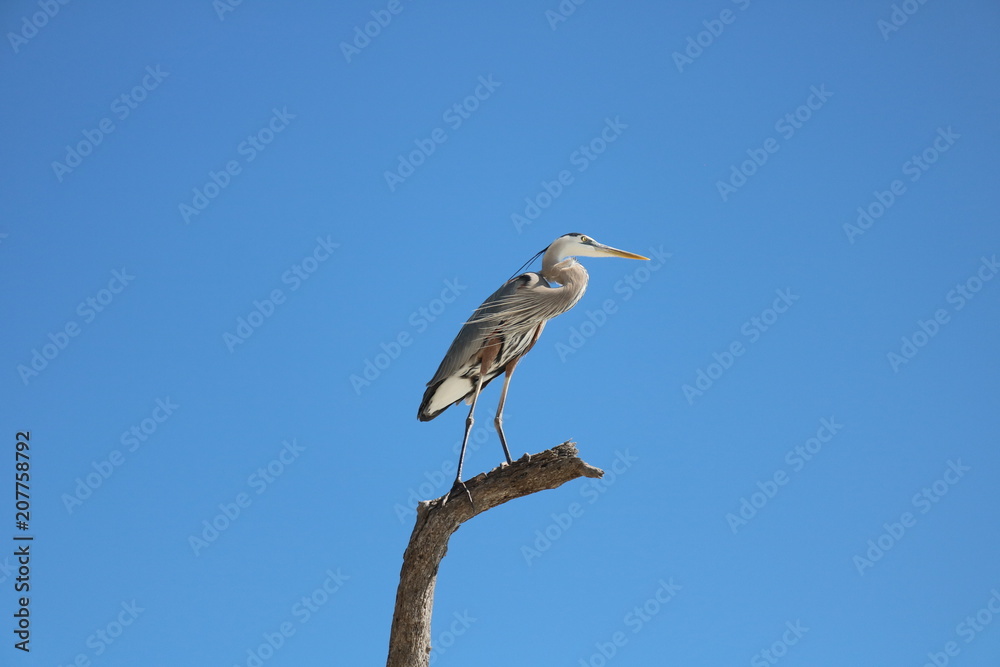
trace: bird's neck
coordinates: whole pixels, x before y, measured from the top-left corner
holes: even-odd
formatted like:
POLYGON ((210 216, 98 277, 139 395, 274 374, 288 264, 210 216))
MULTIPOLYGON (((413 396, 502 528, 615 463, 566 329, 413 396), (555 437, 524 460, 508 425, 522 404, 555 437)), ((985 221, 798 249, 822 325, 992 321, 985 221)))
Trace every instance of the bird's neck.
POLYGON ((589 279, 589 274, 582 265, 575 258, 569 257, 553 265, 545 277, 550 280, 565 286, 570 286, 585 289, 589 279))

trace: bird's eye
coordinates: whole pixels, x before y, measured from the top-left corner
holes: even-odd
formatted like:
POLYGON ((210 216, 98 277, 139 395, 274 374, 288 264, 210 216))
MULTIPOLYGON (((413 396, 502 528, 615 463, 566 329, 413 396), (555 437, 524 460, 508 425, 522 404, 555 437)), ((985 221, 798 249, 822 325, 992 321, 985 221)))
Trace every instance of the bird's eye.
POLYGON ((586 243, 591 243, 592 239, 585 235, 581 235, 581 242, 586 243))

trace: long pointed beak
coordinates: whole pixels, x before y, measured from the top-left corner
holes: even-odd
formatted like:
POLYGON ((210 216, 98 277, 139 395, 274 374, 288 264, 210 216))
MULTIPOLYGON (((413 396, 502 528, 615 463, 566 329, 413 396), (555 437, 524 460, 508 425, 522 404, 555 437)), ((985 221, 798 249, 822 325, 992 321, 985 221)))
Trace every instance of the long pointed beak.
POLYGON ((601 244, 594 244, 601 251, 609 256, 631 259, 642 260, 649 260, 648 257, 625 251, 601 244))

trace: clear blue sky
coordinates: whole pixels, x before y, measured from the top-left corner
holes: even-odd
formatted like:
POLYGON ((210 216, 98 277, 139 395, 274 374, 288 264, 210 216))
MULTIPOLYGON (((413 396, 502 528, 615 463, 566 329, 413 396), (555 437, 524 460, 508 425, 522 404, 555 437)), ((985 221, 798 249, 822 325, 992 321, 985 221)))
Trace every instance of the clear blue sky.
MULTIPOLYGON (((13 535, 31 534, 31 655, 13 649, 14 558, 0 556, 2 665, 383 665, 402 554, 413 524, 412 503, 445 492, 466 413, 460 406, 423 425, 415 415, 425 385, 465 317, 524 261, 559 235, 576 230, 654 261, 584 260, 592 281, 581 304, 552 323, 513 377, 506 430, 516 456, 575 439, 585 460, 609 472, 602 483, 580 481, 498 508, 460 528, 441 567, 435 606, 435 665, 926 665, 995 665, 1000 653, 998 340, 1000 231, 996 216, 1000 10, 994 2, 781 2, 495 3, 347 2, 286 5, 200 1, 136 6, 44 1, 3 3, 0 264, 3 275, 1 554, 13 554, 13 535), (27 532, 14 528, 14 437, 30 429, 31 519, 27 532)), ((484 394, 468 472, 490 470, 503 459, 490 423, 500 386, 484 394)))

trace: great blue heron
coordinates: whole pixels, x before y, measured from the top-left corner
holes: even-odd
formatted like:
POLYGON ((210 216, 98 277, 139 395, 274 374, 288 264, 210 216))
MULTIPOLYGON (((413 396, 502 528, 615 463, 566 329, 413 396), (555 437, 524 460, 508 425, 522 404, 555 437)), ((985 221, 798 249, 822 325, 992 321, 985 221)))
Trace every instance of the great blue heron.
POLYGON ((452 405, 464 400, 471 405, 466 423, 455 483, 461 485, 462 467, 467 444, 474 420, 473 416, 480 391, 494 378, 505 372, 505 378, 494 423, 508 464, 512 461, 502 427, 502 414, 511 377, 517 363, 537 341, 547 321, 571 309, 582 298, 588 283, 588 273, 575 257, 618 257, 643 260, 647 257, 606 246, 583 234, 571 233, 558 238, 536 256, 543 254, 541 271, 513 276, 482 303, 460 330, 426 389, 418 413, 419 421, 429 421, 452 405))

